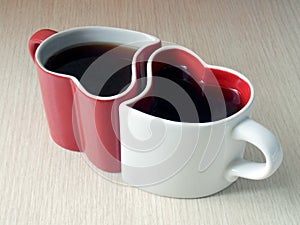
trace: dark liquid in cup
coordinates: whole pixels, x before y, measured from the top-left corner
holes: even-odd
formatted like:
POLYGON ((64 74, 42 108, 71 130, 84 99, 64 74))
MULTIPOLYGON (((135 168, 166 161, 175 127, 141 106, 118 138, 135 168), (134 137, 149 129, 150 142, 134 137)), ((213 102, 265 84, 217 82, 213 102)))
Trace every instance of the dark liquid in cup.
POLYGON ((157 62, 153 65, 159 69, 154 72, 152 96, 146 97, 137 102, 133 107, 138 110, 151 115, 169 120, 175 121, 196 123, 201 122, 209 122, 223 119, 232 115, 237 112, 243 107, 243 103, 240 94, 237 90, 230 88, 203 84, 195 81, 189 73, 184 68, 157 62), (178 85, 178 89, 172 89, 167 85, 173 82, 178 85), (187 94, 184 95, 178 93, 183 91, 187 94), (170 102, 170 97, 167 96, 173 96, 170 102), (161 78, 157 80, 155 77, 161 78), (163 81, 167 78, 167 82, 163 81), (175 105, 180 107, 176 108, 175 105), (188 101, 191 104, 187 104, 188 101))
POLYGON ((131 82, 131 66, 132 58, 137 49, 113 44, 101 43, 90 43, 83 45, 70 47, 62 50, 50 57, 45 64, 45 68, 51 71, 76 77, 87 91, 92 94, 102 96, 110 96, 118 94, 125 90, 131 82))
MULTIPOLYGON (((243 107, 243 103, 240 94, 237 90, 231 88, 214 86, 197 83, 185 68, 158 62, 155 62, 153 66, 160 69, 154 71, 153 88, 153 96, 146 97, 136 103, 133 107, 138 110, 154 116, 174 121, 189 122, 209 122, 225 118, 232 115, 237 112, 243 107), (168 82, 175 83, 182 90, 187 94, 183 95, 175 90, 168 87, 168 82), (186 97, 188 96, 194 107, 185 107, 187 102, 186 97), (175 96, 176 105, 172 102, 168 96, 175 96), (167 82, 162 82, 154 78, 164 78, 167 82), (178 105, 183 107, 178 111, 178 105)), ((74 46, 61 50, 49 58, 45 64, 45 68, 51 71, 76 77, 87 91, 92 94, 102 96, 110 96, 118 94, 125 90, 131 82, 132 73, 131 68, 132 58, 137 49, 113 44, 101 43, 90 43, 84 45, 74 46)), ((145 76, 145 62, 140 62, 140 76, 145 76)))

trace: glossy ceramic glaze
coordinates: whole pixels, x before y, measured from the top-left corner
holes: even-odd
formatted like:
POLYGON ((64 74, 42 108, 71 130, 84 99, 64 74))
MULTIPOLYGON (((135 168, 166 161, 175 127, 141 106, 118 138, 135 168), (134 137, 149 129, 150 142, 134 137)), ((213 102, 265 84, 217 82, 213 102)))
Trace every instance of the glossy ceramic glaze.
POLYGON ((282 161, 282 153, 280 144, 274 135, 265 128, 250 118, 254 95, 253 88, 249 80, 243 74, 227 68, 208 65, 193 52, 183 47, 177 46, 165 46, 155 51, 149 59, 147 67, 148 75, 146 88, 139 96, 124 102, 120 106, 121 153, 122 161, 122 174, 124 181, 132 185, 153 193, 165 196, 180 198, 196 198, 213 194, 227 187, 240 177, 251 179, 263 179, 273 174, 282 161), (162 61, 174 65, 181 65, 191 71, 197 81, 234 88, 240 92, 242 98, 245 102, 243 108, 238 112, 224 119, 206 123, 186 123, 172 121, 155 117, 132 108, 135 103, 146 96, 153 94, 151 90, 156 81, 153 76, 153 64, 157 61, 162 61), (246 141, 258 147, 265 157, 266 163, 251 162, 243 159, 246 141))
POLYGON ((120 172, 120 152, 118 110, 118 105, 123 101, 131 98, 138 94, 139 90, 143 88, 136 82, 140 75, 139 69, 140 63, 145 61, 156 48, 160 47, 160 40, 150 35, 134 31, 123 29, 107 27, 81 27, 59 32, 46 29, 36 32, 31 38, 29 44, 30 53, 37 67, 44 104, 51 135, 54 141, 59 145, 66 149, 85 152, 90 161, 100 169, 111 172, 120 172), (132 73, 131 82, 127 89, 117 95, 105 97, 97 96, 88 93, 76 78, 67 74, 62 74, 47 70, 44 65, 49 57, 67 47, 86 43, 108 43, 128 46, 138 49, 132 59, 132 73))

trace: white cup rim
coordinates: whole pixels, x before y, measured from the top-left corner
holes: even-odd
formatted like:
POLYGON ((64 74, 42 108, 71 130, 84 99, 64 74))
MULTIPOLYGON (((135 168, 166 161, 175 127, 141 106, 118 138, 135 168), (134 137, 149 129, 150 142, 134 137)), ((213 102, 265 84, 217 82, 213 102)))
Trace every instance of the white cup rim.
POLYGON ((169 46, 164 46, 160 48, 153 52, 148 61, 147 66, 147 83, 145 88, 139 95, 120 104, 120 107, 127 107, 131 110, 135 110, 135 113, 141 113, 146 117, 150 119, 158 119, 163 121, 167 124, 174 125, 199 126, 205 127, 206 126, 210 126, 225 123, 241 116, 246 111, 250 108, 253 103, 254 97, 254 90, 253 86, 250 81, 246 76, 239 72, 235 70, 225 67, 213 65, 208 64, 204 61, 195 53, 189 49, 179 45, 167 45, 169 46), (214 121, 201 123, 202 122, 194 122, 196 123, 188 122, 174 121, 154 116, 140 111, 129 106, 132 105, 138 101, 145 97, 150 90, 152 85, 152 73, 151 64, 153 61, 155 56, 159 53, 166 50, 170 50, 171 49, 176 49, 184 51, 190 54, 197 59, 200 63, 204 65, 205 68, 221 70, 234 75, 246 82, 250 90, 250 95, 249 99, 245 105, 237 112, 232 115, 225 118, 214 121))

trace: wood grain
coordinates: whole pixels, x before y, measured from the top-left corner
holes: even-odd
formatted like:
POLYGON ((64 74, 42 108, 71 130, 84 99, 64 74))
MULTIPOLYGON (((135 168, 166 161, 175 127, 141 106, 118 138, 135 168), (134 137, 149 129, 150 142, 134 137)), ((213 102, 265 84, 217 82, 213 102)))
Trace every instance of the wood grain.
MULTIPOLYGON (((185 224, 189 225, 198 224, 300 224, 300 111, 300 44, 300 0, 279 1, 271 0, 261 1, 257 0, 249 1, 244 0, 206 1, 189 0, 183 1, 160 1, 76 0, 72 1, 62 0, 1 0, 0 15, 1 58, 0 63, 0 152, 0 225, 27 224, 140 224, 185 224), (63 150, 50 139, 39 88, 36 72, 27 50, 27 43, 31 34, 41 28, 50 28, 59 30, 82 25, 100 25, 122 27, 146 32, 159 37, 163 40, 178 43, 196 51, 207 63, 221 65, 241 71, 253 82, 256 94, 253 118, 264 124, 278 136, 283 146, 284 160, 279 170, 267 180, 255 181, 240 179, 229 188, 211 197, 193 200, 182 200, 159 197, 127 186, 114 184, 95 172, 80 154, 63 150)), ((251 146, 247 146, 247 159, 262 160, 261 155, 251 146)))

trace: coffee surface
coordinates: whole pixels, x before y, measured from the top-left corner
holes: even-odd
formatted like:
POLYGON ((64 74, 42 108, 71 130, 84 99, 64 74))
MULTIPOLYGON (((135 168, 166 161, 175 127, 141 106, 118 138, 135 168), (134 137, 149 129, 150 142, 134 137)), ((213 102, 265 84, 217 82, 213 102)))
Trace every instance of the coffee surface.
POLYGON ((86 90, 92 94, 100 96, 110 96, 118 94, 124 90, 130 84, 132 75, 131 70, 131 66, 132 58, 136 50, 136 49, 113 44, 101 43, 88 43, 88 44, 77 46, 72 46, 62 50, 50 57, 45 64, 45 68, 54 72, 76 77, 85 88, 86 90))
POLYGON ((223 119, 232 115, 240 110, 243 106, 240 94, 237 90, 231 88, 212 85, 208 85, 198 82, 182 67, 156 62, 155 68, 159 68, 154 72, 152 96, 145 97, 136 103, 133 107, 138 110, 151 115, 161 118, 174 121, 198 123, 199 122, 209 122, 223 119))
MULTIPOLYGON (((189 72, 184 68, 179 66, 158 62, 154 62, 153 66, 154 70, 153 79, 152 95, 144 98, 137 102, 133 107, 138 110, 157 117, 178 122, 209 122, 219 120, 230 116, 239 111, 243 106, 240 94, 237 90, 231 88, 205 84, 197 82, 189 72)), ((45 64, 45 68, 51 71, 76 77, 88 92, 95 95, 102 96, 112 96, 120 93, 126 89, 131 81, 132 73, 131 68, 132 58, 137 49, 112 44, 100 43, 94 44, 90 43, 85 45, 78 46, 74 46, 64 49, 50 57, 45 64)), ((140 71, 144 73, 147 71, 140 71)))

